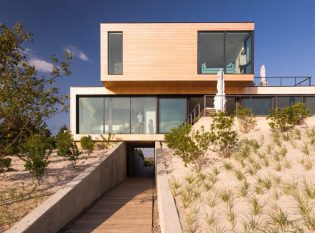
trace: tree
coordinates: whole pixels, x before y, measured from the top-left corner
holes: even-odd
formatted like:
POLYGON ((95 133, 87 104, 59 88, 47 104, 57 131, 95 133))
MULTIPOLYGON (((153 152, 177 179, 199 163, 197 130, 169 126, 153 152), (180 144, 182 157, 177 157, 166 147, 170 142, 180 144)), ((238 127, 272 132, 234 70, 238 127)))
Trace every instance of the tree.
POLYGON ((38 182, 39 183, 44 173, 46 168, 49 164, 48 157, 51 153, 51 151, 49 143, 46 139, 46 138, 40 135, 31 135, 26 141, 24 145, 23 144, 23 149, 25 153, 25 156, 21 157, 25 162, 25 169, 29 171, 36 178, 38 182))
POLYGON ((5 25, 0 23, 0 139, 0 159, 7 155, 21 153, 21 147, 34 132, 39 132, 45 128, 44 122, 56 114, 68 109, 66 102, 68 95, 60 95, 59 89, 54 85, 57 79, 70 74, 70 69, 71 54, 65 52, 65 60, 61 62, 54 56, 51 56, 51 62, 53 66, 52 72, 48 75, 43 75, 38 72, 35 67, 30 64, 30 58, 22 43, 32 41, 32 34, 25 31, 22 25, 18 23, 10 29, 5 25))

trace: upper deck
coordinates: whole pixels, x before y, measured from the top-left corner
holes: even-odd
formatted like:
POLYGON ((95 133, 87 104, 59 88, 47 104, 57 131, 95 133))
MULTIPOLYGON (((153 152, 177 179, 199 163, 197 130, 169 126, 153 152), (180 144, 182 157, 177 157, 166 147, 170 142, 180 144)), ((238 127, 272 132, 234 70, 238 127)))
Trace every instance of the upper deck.
POLYGON ((101 63, 101 80, 107 88, 118 89, 121 91, 125 87, 140 88, 145 86, 146 89, 151 88, 162 88, 172 83, 175 86, 180 83, 182 85, 189 84, 191 88, 199 88, 204 86, 205 82, 210 85, 214 84, 217 79, 217 73, 220 68, 224 69, 225 74, 226 85, 243 86, 254 80, 254 73, 254 23, 248 22, 243 23, 103 23, 100 25, 101 63))

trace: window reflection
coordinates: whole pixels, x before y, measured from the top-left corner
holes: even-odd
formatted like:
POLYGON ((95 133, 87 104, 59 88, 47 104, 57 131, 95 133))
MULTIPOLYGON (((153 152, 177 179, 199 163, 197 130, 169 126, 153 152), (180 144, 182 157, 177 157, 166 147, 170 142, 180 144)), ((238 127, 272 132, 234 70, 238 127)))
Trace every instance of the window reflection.
POLYGON ((79 133, 84 134, 102 134, 103 132, 104 109, 104 98, 97 98, 85 97, 83 98, 79 98, 79 133))
POLYGON ((105 98, 105 133, 113 133, 117 134, 119 133, 123 134, 126 133, 130 133, 130 98, 126 97, 108 97, 110 98, 105 98))
POLYGON ((156 98, 144 97, 134 97, 136 98, 131 98, 131 133, 140 134, 152 134, 156 133, 156 98))
POLYGON ((108 73, 111 75, 115 75, 122 74, 123 72, 122 53, 122 33, 120 32, 109 32, 108 35, 108 73))
POLYGON ((288 107, 294 104, 299 102, 303 102, 303 98, 299 96, 278 96, 277 99, 277 107, 279 108, 283 108, 288 107))
POLYGON ((159 101, 159 107, 160 115, 159 113, 160 118, 159 127, 159 132, 161 133, 165 133, 170 132, 171 129, 180 125, 184 122, 186 115, 186 99, 184 98, 171 98, 167 99, 162 97, 159 101))
POLYGON ((226 69, 226 73, 232 74, 235 73, 251 73, 251 34, 247 32, 234 32, 232 33, 226 33, 226 45, 225 49, 226 69))

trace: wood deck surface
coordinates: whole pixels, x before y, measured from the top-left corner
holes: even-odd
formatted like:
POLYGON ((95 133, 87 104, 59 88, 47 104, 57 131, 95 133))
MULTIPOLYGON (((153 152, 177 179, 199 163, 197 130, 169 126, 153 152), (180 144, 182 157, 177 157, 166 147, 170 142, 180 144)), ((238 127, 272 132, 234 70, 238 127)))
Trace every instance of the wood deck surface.
POLYGON ((105 232, 108 233, 134 233, 132 232, 141 233, 148 233, 152 231, 152 203, 153 181, 152 177, 141 177, 129 178, 109 192, 98 201, 83 215, 71 227, 67 232, 72 233, 94 232, 101 233, 105 232))

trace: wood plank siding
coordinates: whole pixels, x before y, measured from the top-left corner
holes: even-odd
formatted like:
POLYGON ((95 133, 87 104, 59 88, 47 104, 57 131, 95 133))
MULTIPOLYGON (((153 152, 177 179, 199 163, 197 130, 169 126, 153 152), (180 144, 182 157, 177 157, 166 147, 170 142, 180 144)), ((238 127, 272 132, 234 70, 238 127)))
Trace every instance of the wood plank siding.
MULTIPOLYGON (((254 23, 102 23, 100 27, 101 59, 101 80, 107 88, 115 90, 114 92, 129 92, 128 87, 130 85, 130 89, 133 89, 131 82, 137 82, 137 87, 140 82, 146 82, 144 91, 150 89, 156 89, 165 93, 170 93, 170 91, 162 91, 168 89, 170 85, 165 82, 173 82, 182 83, 181 89, 186 93, 194 93, 206 82, 211 82, 216 81, 217 77, 215 74, 197 74, 197 61, 198 31, 249 31, 254 30, 254 23), (123 34, 123 75, 108 75, 108 32, 120 30, 123 34), (191 85, 192 87, 186 91, 187 85, 193 82, 197 83, 200 82, 203 84, 191 85)), ((253 80, 253 74, 226 74, 224 80, 236 82, 240 86, 244 86, 244 82, 247 83, 253 80)), ((142 92, 139 88, 138 93, 142 92)))

